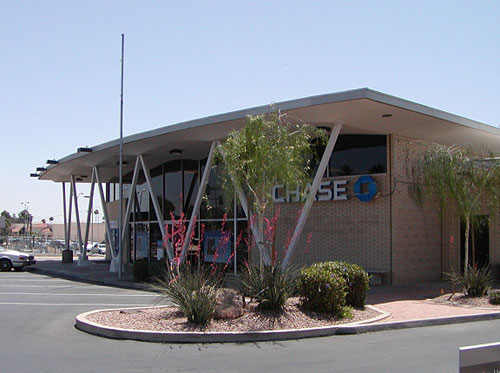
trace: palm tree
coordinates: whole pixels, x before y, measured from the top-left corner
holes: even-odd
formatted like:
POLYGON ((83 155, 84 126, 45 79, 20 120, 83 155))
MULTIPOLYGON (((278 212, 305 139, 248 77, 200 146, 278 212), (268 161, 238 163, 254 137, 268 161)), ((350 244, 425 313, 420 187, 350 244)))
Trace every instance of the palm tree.
POLYGON ((466 274, 470 266, 469 261, 469 252, 471 245, 469 238, 470 231, 475 219, 481 212, 482 207, 492 209, 497 206, 500 199, 500 161, 494 158, 482 159, 478 158, 468 149, 457 146, 438 145, 430 147, 418 164, 416 170, 416 181, 413 195, 421 205, 426 197, 430 200, 435 198, 442 212, 450 203, 456 208, 465 228, 465 242, 464 273, 466 274))

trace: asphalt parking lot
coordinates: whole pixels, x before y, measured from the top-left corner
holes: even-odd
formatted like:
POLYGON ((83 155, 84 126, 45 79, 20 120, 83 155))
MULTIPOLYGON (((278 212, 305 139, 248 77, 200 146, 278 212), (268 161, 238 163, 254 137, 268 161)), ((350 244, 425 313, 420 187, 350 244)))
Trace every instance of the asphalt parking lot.
POLYGON ((449 372, 458 370, 458 347, 463 346, 497 341, 500 321, 492 321, 371 333, 348 336, 337 336, 280 342, 270 342, 239 344, 163 344, 101 338, 74 329, 74 315, 90 310, 119 307, 157 305, 159 298, 157 294, 141 291, 116 288, 66 280, 27 272, 0 272, 0 372, 9 372, 201 372, 237 371, 242 372, 267 371, 383 372, 394 371, 417 372, 449 372))

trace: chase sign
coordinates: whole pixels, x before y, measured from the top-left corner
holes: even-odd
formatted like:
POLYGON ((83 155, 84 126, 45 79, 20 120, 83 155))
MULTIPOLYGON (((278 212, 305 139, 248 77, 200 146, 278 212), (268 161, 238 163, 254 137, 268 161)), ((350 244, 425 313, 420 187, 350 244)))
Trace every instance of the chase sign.
MULTIPOLYGON (((347 190, 348 180, 323 180, 320 183, 315 199, 317 201, 341 201, 348 200, 347 190)), ((372 200, 377 192, 377 182, 370 176, 366 175, 358 178, 354 185, 353 191, 355 196, 362 202, 366 202, 372 200)), ((274 202, 299 202, 300 200, 305 201, 311 186, 310 182, 306 187, 305 193, 301 195, 299 186, 293 190, 288 189, 285 185, 277 185, 273 187, 272 194, 274 202)))

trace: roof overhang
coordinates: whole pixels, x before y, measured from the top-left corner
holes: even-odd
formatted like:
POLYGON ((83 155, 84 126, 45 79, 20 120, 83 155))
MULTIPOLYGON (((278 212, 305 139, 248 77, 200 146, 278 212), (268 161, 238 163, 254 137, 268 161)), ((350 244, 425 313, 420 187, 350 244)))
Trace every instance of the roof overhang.
MULTIPOLYGON (((443 144, 457 144, 472 148, 484 154, 500 154, 500 129, 492 126, 392 96, 369 89, 365 88, 336 93, 316 96, 277 103, 272 107, 268 105, 212 116, 171 125, 125 137, 123 141, 124 160, 128 163, 124 168, 124 174, 133 170, 135 158, 141 153, 151 168, 178 157, 169 153, 173 149, 182 149, 182 159, 201 159, 207 156, 211 141, 225 138, 231 130, 241 128, 244 124, 247 116, 267 113, 276 108, 287 114, 289 120, 295 120, 318 126, 331 126, 336 123, 343 123, 342 134, 391 134, 443 144)), ((39 179, 66 182, 70 180, 70 174, 81 178, 83 182, 89 182, 93 166, 99 166, 103 183, 118 176, 119 139, 92 147, 89 153, 75 153, 60 159, 56 165, 50 165, 47 170, 40 174, 39 179)))

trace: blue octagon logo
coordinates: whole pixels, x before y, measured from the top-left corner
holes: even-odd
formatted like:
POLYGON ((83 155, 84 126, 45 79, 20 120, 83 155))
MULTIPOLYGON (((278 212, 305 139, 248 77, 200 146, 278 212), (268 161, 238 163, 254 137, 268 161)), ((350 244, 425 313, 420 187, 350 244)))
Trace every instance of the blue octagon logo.
POLYGON ((372 200, 377 192, 377 184, 371 176, 361 176, 356 182, 354 186, 354 192, 357 198, 361 201, 366 202, 372 200), (368 190, 362 194, 363 189, 368 190), (362 186, 366 184, 368 188, 362 186))

